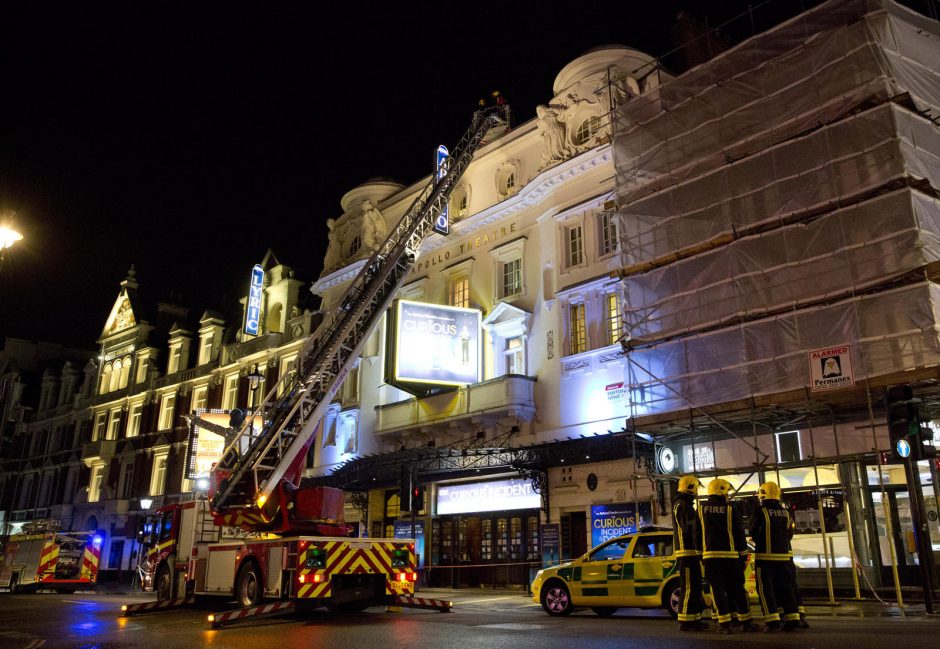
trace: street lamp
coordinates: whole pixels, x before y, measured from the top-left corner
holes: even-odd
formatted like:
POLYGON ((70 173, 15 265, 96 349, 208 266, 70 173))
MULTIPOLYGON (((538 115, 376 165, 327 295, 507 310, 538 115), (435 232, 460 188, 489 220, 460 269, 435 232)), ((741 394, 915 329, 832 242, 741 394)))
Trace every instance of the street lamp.
POLYGON ((10 227, 5 225, 0 225, 0 271, 2 271, 3 263, 5 258, 6 250, 22 239, 23 235, 10 227))
POLYGON ((251 394, 251 402, 249 407, 252 414, 250 434, 253 438, 254 435, 254 424, 255 410, 257 406, 256 392, 264 380, 264 376, 259 372, 258 365, 255 363, 253 370, 248 374, 246 376, 251 394))

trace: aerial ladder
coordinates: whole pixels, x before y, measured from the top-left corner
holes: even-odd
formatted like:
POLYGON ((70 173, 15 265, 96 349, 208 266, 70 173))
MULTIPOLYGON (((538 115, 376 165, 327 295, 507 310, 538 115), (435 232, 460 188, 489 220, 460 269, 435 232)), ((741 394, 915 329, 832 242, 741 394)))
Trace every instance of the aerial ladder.
POLYGON ((337 307, 302 347, 292 367, 267 394, 253 414, 264 419, 259 432, 252 427, 255 416, 247 416, 244 423, 230 438, 210 477, 209 504, 217 524, 239 526, 247 530, 280 533, 305 530, 305 523, 288 504, 298 488, 306 456, 331 399, 339 388, 370 334, 392 302, 413 266, 422 242, 432 231, 435 221, 445 207, 454 188, 490 129, 508 124, 507 105, 475 111, 471 125, 450 155, 445 174, 435 174, 351 283, 337 307))

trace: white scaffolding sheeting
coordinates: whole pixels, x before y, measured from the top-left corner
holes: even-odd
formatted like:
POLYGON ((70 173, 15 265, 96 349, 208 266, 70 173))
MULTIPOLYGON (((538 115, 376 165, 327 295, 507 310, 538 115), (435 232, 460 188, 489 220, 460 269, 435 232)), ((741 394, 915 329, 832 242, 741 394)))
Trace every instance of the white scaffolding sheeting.
POLYGON ((677 410, 802 389, 810 384, 809 351, 849 344, 856 377, 879 376, 940 363, 940 289, 926 278, 925 269, 940 258, 940 130, 933 122, 940 106, 940 26, 887 0, 832 0, 619 107, 614 117, 614 160, 616 172, 625 329, 631 344, 627 374, 639 415, 677 410))
POLYGON ((909 92, 918 109, 930 111, 935 118, 940 102, 940 31, 936 23, 886 0, 833 0, 747 41, 720 56, 623 105, 614 114, 614 158, 621 204, 746 156, 838 119, 859 106, 909 92))

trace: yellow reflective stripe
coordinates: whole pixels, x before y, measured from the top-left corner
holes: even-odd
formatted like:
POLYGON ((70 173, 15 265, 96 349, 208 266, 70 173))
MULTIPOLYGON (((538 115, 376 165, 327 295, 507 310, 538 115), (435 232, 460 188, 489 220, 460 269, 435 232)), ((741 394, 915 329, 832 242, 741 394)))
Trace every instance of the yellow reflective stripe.
POLYGON ((684 570, 685 576, 685 590, 682 611, 687 614, 689 609, 689 602, 691 593, 690 582, 690 570, 687 566, 684 570))
POLYGON ((734 537, 732 523, 732 508, 729 502, 726 509, 726 517, 729 546, 734 551, 734 537))
POLYGON ((702 545, 703 557, 705 552, 707 552, 707 536, 705 533, 704 519, 701 505, 698 509, 698 515, 700 522, 702 530, 701 536, 702 538, 702 545))
POLYGON ((765 552, 768 553, 772 552, 772 544, 771 527, 771 523, 768 510, 766 508, 762 508, 763 517, 765 522, 765 552))
POLYGON ((684 544, 684 535, 678 520, 677 519, 677 511, 680 503, 677 502, 674 507, 673 512, 673 519, 675 523, 676 527, 677 535, 679 543, 679 547, 676 553, 678 555, 685 551, 684 544))

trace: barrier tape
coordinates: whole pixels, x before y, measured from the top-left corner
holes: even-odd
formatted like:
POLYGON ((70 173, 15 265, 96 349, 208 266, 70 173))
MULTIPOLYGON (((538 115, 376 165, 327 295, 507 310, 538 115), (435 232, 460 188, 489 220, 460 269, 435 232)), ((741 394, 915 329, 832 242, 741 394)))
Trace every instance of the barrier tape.
POLYGON ((285 615, 294 612, 296 605, 293 601, 286 600, 273 603, 240 609, 209 615, 208 620, 213 628, 220 628, 226 625, 232 624, 250 619, 258 619, 271 616, 280 615, 285 615))
POLYGON ((195 603, 195 598, 189 595, 185 598, 126 605, 122 606, 122 616, 127 617, 135 614, 165 609, 185 606, 195 603))
POLYGON ((880 598, 877 593, 860 563, 857 558, 856 558, 853 564, 856 571, 861 574, 869 589, 875 599, 883 605, 888 606, 889 604, 880 598))

